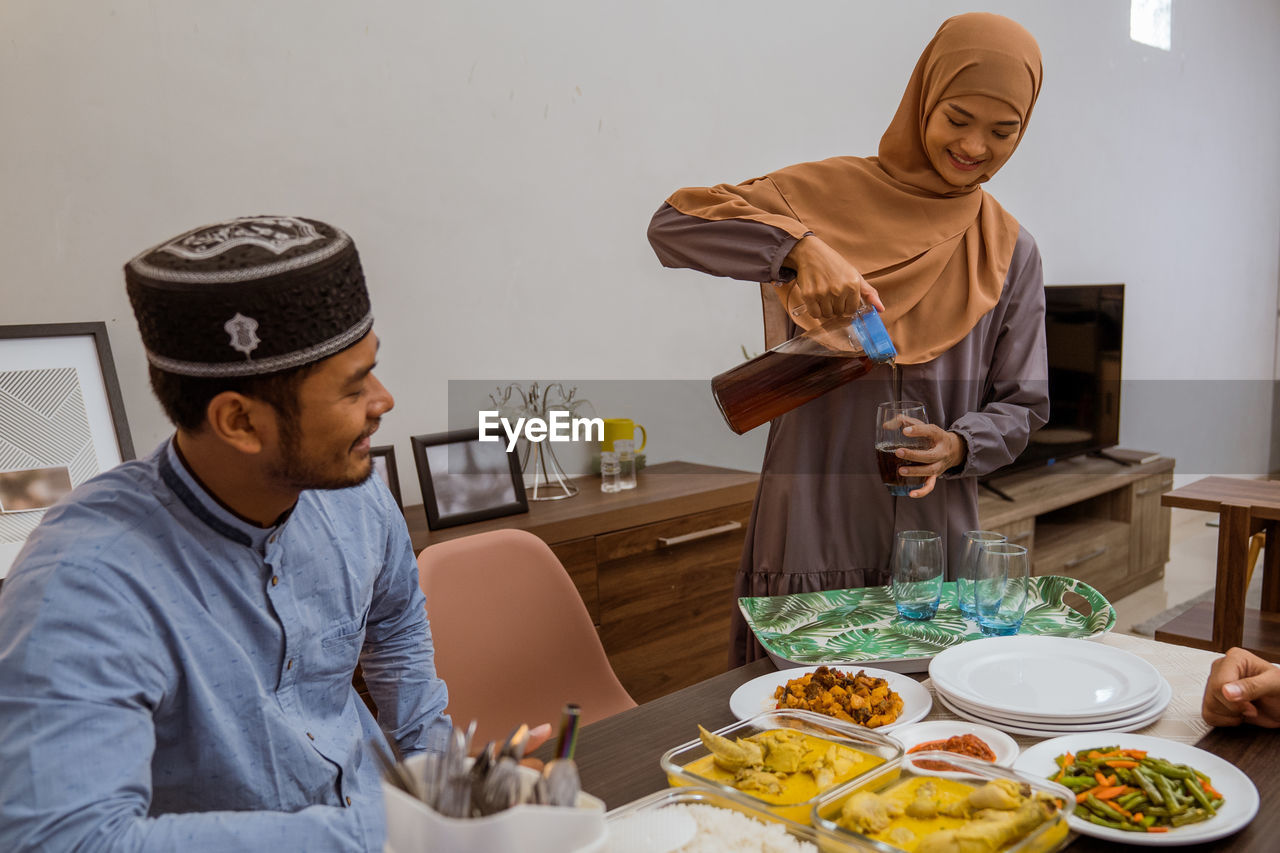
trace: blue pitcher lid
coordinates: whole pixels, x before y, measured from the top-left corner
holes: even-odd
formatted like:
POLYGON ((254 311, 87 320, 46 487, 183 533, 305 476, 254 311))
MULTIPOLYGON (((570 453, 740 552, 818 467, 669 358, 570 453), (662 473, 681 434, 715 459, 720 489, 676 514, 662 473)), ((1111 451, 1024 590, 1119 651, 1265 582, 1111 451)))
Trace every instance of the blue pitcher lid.
POLYGON ((858 342, 868 357, 877 362, 886 362, 896 357, 896 350, 880 317, 874 306, 864 302, 851 321, 851 329, 858 342))

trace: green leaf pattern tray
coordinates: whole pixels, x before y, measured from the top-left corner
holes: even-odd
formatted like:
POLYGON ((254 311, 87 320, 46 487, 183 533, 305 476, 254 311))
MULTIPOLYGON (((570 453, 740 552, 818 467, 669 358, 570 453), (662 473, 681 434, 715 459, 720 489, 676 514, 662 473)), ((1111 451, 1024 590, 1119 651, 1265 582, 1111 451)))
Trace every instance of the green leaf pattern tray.
MULTIPOLYGON (((976 622, 965 618, 957 608, 955 582, 944 583, 939 609, 933 620, 915 621, 899 618, 889 586, 739 599, 739 606, 750 627, 778 667, 832 663, 874 663, 882 668, 903 672, 926 671, 930 658, 948 647, 982 637, 976 622)), ((1117 620, 1114 608, 1096 589, 1076 578, 1049 575, 1032 578, 1033 593, 1019 634, 1083 638, 1099 636, 1112 628, 1117 620), (1070 592, 1085 600, 1078 609, 1063 599, 1070 592)))

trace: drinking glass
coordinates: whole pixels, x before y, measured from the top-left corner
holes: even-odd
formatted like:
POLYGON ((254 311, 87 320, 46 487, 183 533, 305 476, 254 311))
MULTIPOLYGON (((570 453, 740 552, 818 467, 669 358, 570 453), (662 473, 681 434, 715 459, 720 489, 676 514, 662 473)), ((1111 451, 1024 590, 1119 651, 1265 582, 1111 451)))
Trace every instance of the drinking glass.
POLYGON ((929 620, 936 614, 940 599, 945 569, 941 537, 933 531, 913 530, 899 532, 896 537, 892 568, 892 590, 897 610, 902 617, 913 620, 929 620))
POLYGON ((957 605, 962 614, 967 618, 976 620, 977 616, 973 589, 977 566, 977 561, 983 546, 1007 541, 1007 537, 1000 532, 978 530, 964 532, 964 540, 960 564, 956 572, 957 605))
POLYGON ((1028 600, 1030 583, 1030 561, 1025 547, 1004 542, 985 544, 981 547, 976 566, 974 593, 979 628, 984 636, 1002 636, 1016 634, 1020 629, 1028 600))
POLYGON ((616 439, 614 443, 614 450, 616 454, 619 467, 618 483, 622 490, 636 488, 636 460, 633 440, 616 439))
POLYGON ((877 411, 875 447, 877 463, 882 481, 893 496, 907 496, 910 491, 920 488, 926 481, 926 477, 904 477, 897 472, 900 465, 913 464, 899 458, 894 454, 898 448, 923 449, 928 447, 928 441, 922 437, 903 436, 902 428, 913 425, 929 423, 924 404, 916 401, 903 401, 898 403, 886 402, 879 404, 877 411))
POLYGON ((620 481, 621 469, 616 452, 602 452, 601 457, 601 492, 611 493, 621 491, 623 487, 620 481))

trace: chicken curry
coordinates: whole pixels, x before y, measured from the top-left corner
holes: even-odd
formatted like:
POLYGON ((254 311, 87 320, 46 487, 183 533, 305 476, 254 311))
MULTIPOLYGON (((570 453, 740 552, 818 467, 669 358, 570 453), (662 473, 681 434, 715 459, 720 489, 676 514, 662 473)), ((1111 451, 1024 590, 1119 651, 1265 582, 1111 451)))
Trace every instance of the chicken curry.
POLYGON ((793 729, 773 729, 731 741, 699 726, 700 739, 711 753, 684 766, 686 772, 736 789, 771 804, 786 805, 807 803, 825 790, 845 782, 883 763, 883 758, 822 738, 793 729))
POLYGON ((859 791, 845 801, 837 822, 842 827, 912 853, 993 853, 1009 849, 1059 813, 1060 804, 1049 796, 1013 779, 994 779, 978 787, 951 779, 918 775, 879 793, 859 791))

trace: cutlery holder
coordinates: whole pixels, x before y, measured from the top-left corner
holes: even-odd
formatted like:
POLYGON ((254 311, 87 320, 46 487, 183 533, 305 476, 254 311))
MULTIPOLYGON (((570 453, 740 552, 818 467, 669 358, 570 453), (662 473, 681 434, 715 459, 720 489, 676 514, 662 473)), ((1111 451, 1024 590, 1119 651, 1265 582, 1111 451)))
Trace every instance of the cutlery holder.
MULTIPOLYGON (((389 853, 489 853, 501 850, 519 850, 523 853, 593 853, 604 849, 606 838, 603 802, 587 793, 580 794, 577 808, 536 805, 521 805, 486 817, 462 819, 444 817, 418 800, 384 781, 382 786, 387 819, 389 853)), ((539 775, 529 767, 520 766, 521 782, 528 790, 536 781, 539 775)))

